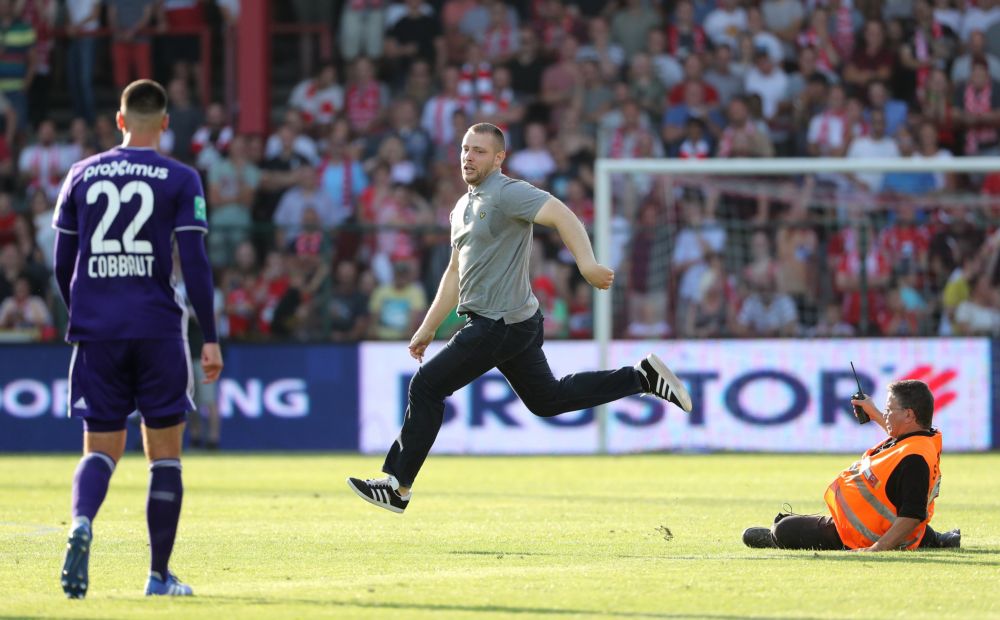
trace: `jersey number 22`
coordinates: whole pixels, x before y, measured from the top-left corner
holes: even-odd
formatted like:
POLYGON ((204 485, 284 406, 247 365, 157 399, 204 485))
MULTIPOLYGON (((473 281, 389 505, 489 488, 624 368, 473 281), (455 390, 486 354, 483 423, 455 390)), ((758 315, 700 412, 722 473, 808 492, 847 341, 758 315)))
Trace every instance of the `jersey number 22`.
POLYGON ((121 253, 124 245, 125 254, 152 254, 151 241, 135 239, 139 231, 152 214, 154 198, 152 189, 147 182, 135 180, 128 183, 120 190, 110 181, 104 180, 96 183, 88 189, 86 199, 87 205, 94 205, 102 194, 107 197, 107 208, 91 238, 91 254, 100 254, 121 253), (120 210, 121 204, 130 202, 137 194, 141 202, 138 211, 126 228, 120 240, 104 238, 120 210))

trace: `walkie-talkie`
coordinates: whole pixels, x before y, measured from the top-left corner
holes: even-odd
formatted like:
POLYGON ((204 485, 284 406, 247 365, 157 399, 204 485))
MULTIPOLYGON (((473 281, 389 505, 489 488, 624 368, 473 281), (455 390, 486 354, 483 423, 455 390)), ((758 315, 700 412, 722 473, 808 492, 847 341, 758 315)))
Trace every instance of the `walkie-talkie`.
MULTIPOLYGON (((867 396, 863 391, 858 375, 852 361, 851 360, 850 364, 858 386, 858 391, 852 396, 852 400, 864 400, 867 396)), ((855 405, 853 407, 854 414, 859 424, 864 424, 869 422, 870 418, 861 406, 855 405)))

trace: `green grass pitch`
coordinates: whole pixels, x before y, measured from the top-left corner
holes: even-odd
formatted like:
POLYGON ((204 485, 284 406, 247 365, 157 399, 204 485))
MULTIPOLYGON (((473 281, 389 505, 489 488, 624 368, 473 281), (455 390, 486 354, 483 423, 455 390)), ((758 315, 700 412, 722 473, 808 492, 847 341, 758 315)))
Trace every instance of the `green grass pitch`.
POLYGON ((338 455, 190 455, 184 459, 185 500, 172 568, 196 590, 194 599, 147 599, 141 595, 148 563, 144 513, 147 471, 140 456, 131 453, 120 463, 95 528, 88 599, 66 601, 57 582, 67 531, 70 482, 78 456, 0 456, 0 618, 150 618, 231 620, 249 618, 685 618, 1000 618, 1000 454, 944 455, 942 491, 933 525, 964 530, 962 550, 866 554, 746 549, 739 540, 744 526, 768 523, 786 501, 799 512, 821 511, 824 485, 854 458, 848 455, 642 455, 614 457, 430 457, 405 515, 396 515, 362 502, 345 486, 345 476, 376 474, 380 458, 338 455))

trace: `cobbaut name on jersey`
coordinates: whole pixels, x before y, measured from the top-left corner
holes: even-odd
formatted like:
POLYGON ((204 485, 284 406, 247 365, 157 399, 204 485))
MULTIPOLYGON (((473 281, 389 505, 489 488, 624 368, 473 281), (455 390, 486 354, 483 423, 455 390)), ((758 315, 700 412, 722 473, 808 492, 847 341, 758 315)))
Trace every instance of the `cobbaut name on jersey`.
POLYGON ((151 277, 154 259, 153 255, 111 254, 102 254, 89 257, 88 266, 88 276, 92 278, 104 278, 131 277, 135 276, 144 277, 151 277))

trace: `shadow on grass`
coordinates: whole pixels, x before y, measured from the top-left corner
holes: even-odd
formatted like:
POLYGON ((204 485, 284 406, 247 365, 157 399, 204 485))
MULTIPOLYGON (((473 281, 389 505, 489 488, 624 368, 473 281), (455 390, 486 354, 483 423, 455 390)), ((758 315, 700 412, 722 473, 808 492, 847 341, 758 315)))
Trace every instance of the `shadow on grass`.
MULTIPOLYGON (((63 617, 61 616, 54 615, 34 616, 20 614, 16 615, 7 615, 0 613, 0 620, 57 620, 63 617)), ((74 617, 74 620, 107 620, 107 617, 74 617)))
POLYGON ((966 551, 938 551, 892 554, 837 552, 818 554, 800 559, 815 559, 821 561, 860 562, 879 562, 925 564, 938 564, 980 566, 1000 568, 1000 552, 985 550, 970 550, 966 551), (974 556, 980 556, 985 554, 994 556, 995 560, 973 559, 974 556))
POLYGON ((640 618, 674 620, 705 618, 711 620, 746 620, 750 618, 764 620, 780 620, 794 618, 798 620, 821 620, 816 617, 800 616, 762 615, 756 616, 705 613, 633 612, 567 608, 526 607, 498 605, 476 605, 386 602, 296 599, 271 599, 252 597, 237 597, 215 596, 210 599, 216 601, 230 601, 255 605, 278 605, 299 604, 380 610, 438 612, 507 614, 511 615, 524 614, 562 616, 588 616, 612 618, 640 618))
MULTIPOLYGON (((819 552, 809 550, 795 551, 772 551, 759 554, 733 554, 673 555, 666 553, 643 555, 625 555, 601 556, 613 559, 631 559, 677 561, 710 561, 725 560, 755 562, 770 561, 818 561, 867 562, 927 563, 995 567, 1000 568, 1000 550, 978 549, 945 550, 940 549, 898 554, 879 554, 831 551, 819 552), (991 561, 980 556, 993 556, 991 561)), ((471 550, 463 551, 448 551, 448 555, 467 556, 493 556, 499 559, 535 556, 545 557, 594 558, 599 556, 586 553, 554 553, 508 550, 471 550)))

